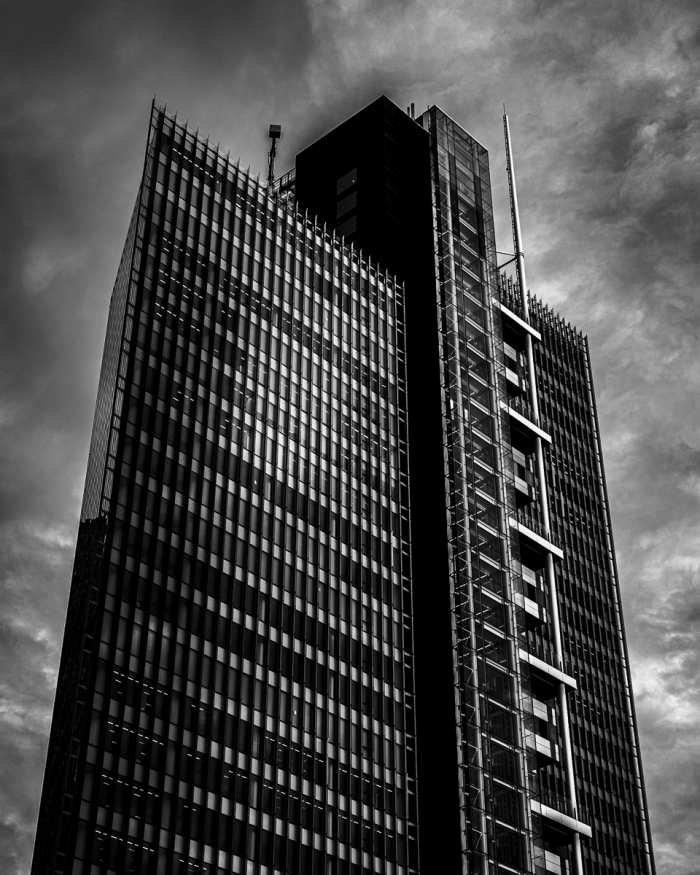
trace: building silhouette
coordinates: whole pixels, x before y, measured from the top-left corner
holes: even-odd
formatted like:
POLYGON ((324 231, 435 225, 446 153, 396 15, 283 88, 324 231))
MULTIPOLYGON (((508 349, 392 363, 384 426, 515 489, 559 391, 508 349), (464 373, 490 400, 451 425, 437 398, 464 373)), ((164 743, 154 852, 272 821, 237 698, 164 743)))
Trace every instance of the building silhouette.
POLYGON ((142 180, 111 303, 32 872, 71 875, 138 873, 341 875, 432 873, 655 873, 587 341, 525 290, 514 179, 515 278, 497 264, 487 150, 435 106, 416 119, 382 97, 297 155, 296 169, 268 188, 159 107, 153 107, 142 180))

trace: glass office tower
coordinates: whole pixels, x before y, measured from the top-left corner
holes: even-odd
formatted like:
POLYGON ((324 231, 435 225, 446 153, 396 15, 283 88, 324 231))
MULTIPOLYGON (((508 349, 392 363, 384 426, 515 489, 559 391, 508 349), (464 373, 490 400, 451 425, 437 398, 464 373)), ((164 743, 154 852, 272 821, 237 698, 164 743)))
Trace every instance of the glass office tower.
MULTIPOLYGON (((580 438, 559 428, 553 435, 541 410, 569 406, 567 394, 545 395, 543 376, 551 338, 541 326, 543 308, 532 310, 514 282, 498 275, 487 150, 435 106, 415 122, 383 97, 297 155, 295 187, 298 201, 388 265, 404 283, 406 299, 407 384, 415 660, 419 845, 421 872, 654 872, 636 733, 592 389, 578 401, 579 415, 587 420, 587 456, 579 461, 596 501, 562 520, 563 507, 555 468, 580 438), (589 609, 586 628, 598 630, 581 663, 571 648, 582 645, 579 627, 569 627, 572 598, 589 609), (604 739, 581 734, 578 715, 593 690, 604 739), (580 555, 583 543, 599 545, 598 576, 588 576, 580 555), (598 671, 613 672, 618 684, 607 688, 598 671), (426 210, 422 193, 426 179, 431 203, 426 210), (440 485, 440 494, 429 493, 425 480, 440 485), (452 652, 447 662, 437 652, 447 644, 452 652)), ((578 335, 561 330, 557 355, 579 360, 579 390, 590 386, 590 367, 582 362, 578 335)))
POLYGON ((496 267, 487 155, 483 147, 435 107, 420 120, 431 136, 439 310, 442 316, 441 353, 443 362, 446 483, 448 487, 448 539, 451 545, 451 587, 454 597, 455 701, 460 751, 463 872, 514 870, 586 873, 650 873, 654 870, 595 405, 587 342, 540 303, 532 301, 496 267))
POLYGON ((436 106, 416 120, 382 97, 297 155, 296 167, 269 190, 160 109, 153 109, 144 174, 111 306, 36 846, 33 873, 93 875, 128 872, 269 875, 361 875, 553 873, 557 875, 653 875, 654 869, 587 343, 498 269, 487 151, 436 106))
POLYGON ((372 262, 268 194, 264 187, 161 110, 153 109, 143 181, 112 300, 34 861, 33 873, 95 873, 406 872, 415 867, 415 806, 409 543, 405 401, 402 288, 372 262))

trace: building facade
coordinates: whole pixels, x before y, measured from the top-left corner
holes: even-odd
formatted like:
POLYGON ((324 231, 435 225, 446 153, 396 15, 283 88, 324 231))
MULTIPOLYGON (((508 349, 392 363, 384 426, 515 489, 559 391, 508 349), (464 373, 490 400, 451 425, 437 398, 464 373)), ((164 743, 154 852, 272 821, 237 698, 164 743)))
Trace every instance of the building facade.
POLYGON ((298 155, 295 169, 269 190, 162 110, 153 107, 143 177, 111 304, 33 865, 34 875, 108 875, 125 872, 347 875, 429 873, 654 873, 654 869, 587 343, 501 272, 497 264, 487 151, 437 107, 415 120, 382 97, 298 155))
MULTIPOLYGON (((653 858, 622 613, 588 344, 587 340, 537 300, 529 303, 530 321, 543 337, 534 351, 541 411, 552 437, 552 449, 545 463, 553 532, 559 540, 564 556, 557 569, 563 655, 579 685, 570 705, 570 730, 578 799, 592 829, 591 840, 582 846, 585 872, 653 872, 653 858)), ((541 774, 540 789, 543 796, 558 792, 556 771, 550 768, 541 774)), ((536 628, 533 643, 545 647, 549 646, 536 628)))
POLYGON ((392 278, 267 194, 266 189, 158 109, 153 111, 143 183, 112 301, 76 563, 33 872, 248 872, 252 863, 281 871, 346 871, 385 862, 395 872, 407 871, 416 851, 410 588, 408 574, 410 524, 401 493, 407 488, 402 290, 392 278))

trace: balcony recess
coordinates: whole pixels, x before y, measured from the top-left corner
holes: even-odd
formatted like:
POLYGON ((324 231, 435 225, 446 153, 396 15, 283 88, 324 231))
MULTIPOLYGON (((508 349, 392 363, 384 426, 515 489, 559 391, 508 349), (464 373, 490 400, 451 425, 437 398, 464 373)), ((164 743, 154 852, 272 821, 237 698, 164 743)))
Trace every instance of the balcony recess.
POLYGON ((505 368, 506 387, 508 395, 515 397, 525 394, 528 390, 528 386, 526 378, 517 371, 509 367, 505 368))
MULTIPOLYGON (((509 402, 501 401, 502 408, 506 410, 511 420, 511 432, 515 431, 524 433, 525 442, 527 445, 526 453, 530 453, 534 451, 534 441, 537 436, 544 442, 551 445, 552 441, 551 436, 534 422, 530 417, 524 406, 519 404, 520 410, 516 409, 516 401, 512 398, 509 402)), ((522 439, 516 442, 515 435, 513 435, 513 445, 524 443, 522 439)))
POLYGON ((517 530, 521 537, 529 540, 534 547, 548 552, 552 554, 555 561, 559 561, 563 560, 563 551, 551 540, 551 535, 547 535, 542 531, 538 532, 535 528, 536 523, 518 513, 518 518, 510 517, 510 525, 517 530))
POLYGON ((528 333, 534 341, 541 342, 542 338, 541 334, 518 315, 511 309, 500 301, 494 301, 495 306, 500 309, 503 317, 504 327, 505 331, 509 334, 519 334, 528 333))
POLYGON ((535 601, 529 598, 522 593, 515 593, 513 599, 516 605, 524 609, 525 617, 525 621, 528 629, 533 629, 542 625, 546 622, 546 613, 544 608, 535 601))
POLYGON ((558 745, 543 737, 535 733, 526 736, 526 747, 536 753, 537 757, 537 764, 538 768, 546 767, 552 763, 559 762, 559 750, 558 745))
POLYGON ((560 757, 559 748, 556 739, 556 728, 550 719, 549 707, 534 697, 530 700, 533 722, 535 730, 527 732, 525 738, 526 747, 536 754, 538 769, 555 762, 559 762, 560 757))
POLYGON ((537 686, 543 686, 547 691, 547 695, 551 696, 547 688, 552 687, 559 683, 566 685, 573 690, 577 689, 577 682, 575 678, 541 658, 519 647, 519 657, 521 661, 529 664, 531 677, 539 679, 542 683, 537 686))
POLYGON ((515 474, 513 479, 515 490, 515 495, 517 507, 519 508, 531 503, 535 500, 534 477, 531 472, 526 471, 526 479, 515 474))
MULTIPOLYGON (((544 852, 545 871, 553 873, 553 875, 563 875, 561 857, 557 854, 547 851, 544 852)), ((567 867, 566 872, 569 871, 567 867)))

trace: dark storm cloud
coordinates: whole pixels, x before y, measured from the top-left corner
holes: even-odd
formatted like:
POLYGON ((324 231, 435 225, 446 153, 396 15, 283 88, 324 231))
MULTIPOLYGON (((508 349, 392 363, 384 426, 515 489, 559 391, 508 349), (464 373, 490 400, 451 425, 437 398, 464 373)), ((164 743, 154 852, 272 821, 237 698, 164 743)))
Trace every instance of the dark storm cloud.
POLYGON ((548 38, 531 33, 532 45, 520 49, 540 56, 534 76, 541 102, 540 111, 526 120, 526 158, 520 161, 521 192, 530 284, 590 336, 642 743, 659 872, 694 873, 699 872, 700 748, 698 730, 700 715, 698 614, 700 575, 700 371, 698 362, 700 254, 700 178, 697 9, 643 3, 625 7, 622 17, 594 4, 587 24, 579 19, 584 6, 549 8, 571 49, 572 65, 569 73, 557 47, 555 64, 560 81, 543 79, 540 70, 549 70, 548 38))
POLYGON ((3 68, 0 83, 1 286, 0 364, 0 872, 28 872, 109 295, 141 171, 149 106, 152 95, 255 169, 265 170, 266 126, 271 120, 284 125, 278 169, 291 167, 296 150, 384 91, 400 105, 437 103, 467 127, 491 152, 499 249, 510 248, 499 108, 504 99, 511 115, 530 286, 590 337, 659 871, 676 875, 700 873, 697 821, 700 792, 698 649, 700 550, 700 373, 698 358, 700 265, 699 11, 696 3, 638 2, 375 2, 352 0, 109 3, 99 2, 6 4, 0 42, 3 68))

